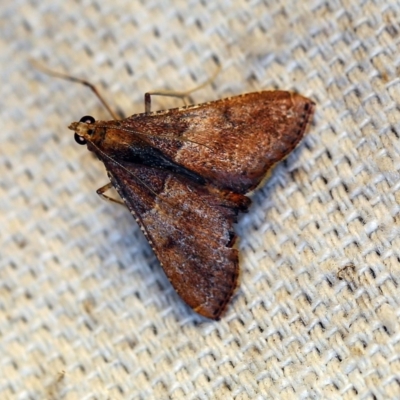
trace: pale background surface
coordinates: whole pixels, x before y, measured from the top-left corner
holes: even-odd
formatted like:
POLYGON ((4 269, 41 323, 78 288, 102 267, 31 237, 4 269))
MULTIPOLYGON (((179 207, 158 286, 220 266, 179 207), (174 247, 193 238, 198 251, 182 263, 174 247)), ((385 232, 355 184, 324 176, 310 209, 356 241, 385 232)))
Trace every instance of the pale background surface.
MULTIPOLYGON (((400 7, 397 1, 359 1, 347 6, 348 1, 276 1, 53 1, 17 1, 0 7, 1 86, 0 95, 0 399, 245 399, 284 398, 379 399, 400 397, 400 241, 399 237, 400 205, 400 7), (143 112, 143 92, 154 89, 187 89, 205 80, 216 70, 215 57, 222 63, 222 71, 212 85, 192 95, 195 103, 266 88, 293 89, 317 101, 317 113, 307 138, 285 162, 277 167, 268 183, 255 194, 251 211, 240 219, 237 230, 241 237, 242 269, 241 286, 220 323, 203 320, 183 304, 170 285, 135 222, 124 208, 102 202, 94 191, 108 181, 104 169, 84 147, 77 146, 66 126, 87 113, 101 119, 109 117, 94 96, 84 87, 43 75, 29 66, 28 59, 35 58, 51 68, 89 79, 98 85, 111 104, 128 114, 143 112)), ((154 109, 180 106, 178 99, 156 98, 154 109)))

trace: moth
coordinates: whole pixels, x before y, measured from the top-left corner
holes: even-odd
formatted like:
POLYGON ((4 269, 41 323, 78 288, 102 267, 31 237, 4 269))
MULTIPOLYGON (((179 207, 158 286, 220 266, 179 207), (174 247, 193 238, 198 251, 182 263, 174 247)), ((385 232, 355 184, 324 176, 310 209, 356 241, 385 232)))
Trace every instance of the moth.
POLYGON ((78 122, 72 122, 68 128, 75 132, 75 141, 91 150, 104 164, 111 182, 98 190, 100 195, 109 199, 104 193, 112 184, 136 220, 154 251, 166 275, 181 298, 196 312, 210 319, 219 319, 237 286, 239 270, 238 251, 234 246, 237 238, 233 226, 237 219, 238 213, 247 211, 251 201, 246 195, 257 187, 271 168, 290 153, 302 138, 316 106, 313 101, 298 94, 285 91, 262 91, 228 98, 211 102, 154 112, 150 112, 150 94, 145 95, 146 112, 120 120, 96 121, 93 117, 85 116, 78 122))

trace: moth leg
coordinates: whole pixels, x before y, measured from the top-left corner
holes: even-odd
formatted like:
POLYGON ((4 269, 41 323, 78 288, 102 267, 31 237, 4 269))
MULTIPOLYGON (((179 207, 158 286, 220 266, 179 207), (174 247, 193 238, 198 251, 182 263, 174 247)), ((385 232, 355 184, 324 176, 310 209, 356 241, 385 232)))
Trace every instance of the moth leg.
POLYGON ((117 120, 119 119, 118 115, 114 112, 106 101, 94 85, 87 81, 83 79, 78 78, 62 73, 55 71, 50 70, 36 62, 35 60, 31 60, 31 64, 36 68, 40 70, 48 75, 56 77, 70 81, 82 84, 90 89, 100 101, 110 114, 113 119, 117 120))
POLYGON ((191 89, 185 91, 181 91, 159 90, 145 93, 144 97, 145 111, 146 115, 151 112, 151 96, 153 95, 174 97, 181 98, 186 106, 189 99, 189 94, 198 90, 206 86, 212 82, 220 71, 222 67, 218 66, 218 68, 215 72, 211 77, 201 84, 191 89))
POLYGON ((98 191, 95 192, 104 200, 119 204, 125 207, 127 206, 121 201, 113 198, 104 194, 107 191, 112 188, 112 183, 110 182, 96 190, 98 191))

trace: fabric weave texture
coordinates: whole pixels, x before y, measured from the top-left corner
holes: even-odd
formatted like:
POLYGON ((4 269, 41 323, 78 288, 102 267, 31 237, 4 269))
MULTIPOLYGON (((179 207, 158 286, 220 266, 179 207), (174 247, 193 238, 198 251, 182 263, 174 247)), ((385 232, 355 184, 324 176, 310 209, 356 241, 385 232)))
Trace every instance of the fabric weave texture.
MULTIPOLYGON (((102 1, 18 0, 0 6, 0 57, 1 61, 0 114, 0 399, 8 399, 366 399, 400 399, 400 226, 400 5, 398 1, 273 1, 251 0, 207 2, 199 0, 102 1), (313 99, 317 105, 315 117, 302 144, 273 171, 269 180, 254 193, 249 213, 241 216, 236 226, 241 254, 241 283, 221 321, 207 321, 185 306, 168 281, 135 221, 125 208, 101 201, 94 191, 109 181, 103 167, 84 147, 77 146, 67 125, 89 114, 100 120, 110 118, 95 96, 84 86, 51 77, 32 66, 32 59, 53 70, 90 80, 118 113, 128 115, 144 111, 143 93, 156 89, 185 90, 205 82, 221 64, 221 70, 211 84, 190 95, 194 104, 262 89, 293 90, 313 99)), ((180 99, 154 97, 153 110, 181 106, 180 99)))

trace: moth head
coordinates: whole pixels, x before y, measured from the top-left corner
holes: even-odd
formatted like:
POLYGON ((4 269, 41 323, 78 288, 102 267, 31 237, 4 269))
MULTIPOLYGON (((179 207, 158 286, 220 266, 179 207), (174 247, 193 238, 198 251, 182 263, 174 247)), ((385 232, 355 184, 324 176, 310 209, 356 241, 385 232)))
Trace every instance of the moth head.
POLYGON ((68 128, 74 131, 75 133, 74 137, 76 142, 81 145, 85 145, 88 140, 89 142, 91 137, 94 133, 94 130, 90 125, 94 124, 95 120, 92 116, 85 116, 81 118, 79 122, 72 122, 68 128))

